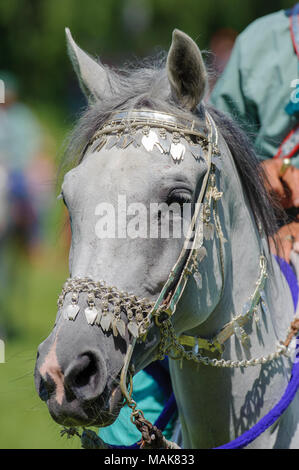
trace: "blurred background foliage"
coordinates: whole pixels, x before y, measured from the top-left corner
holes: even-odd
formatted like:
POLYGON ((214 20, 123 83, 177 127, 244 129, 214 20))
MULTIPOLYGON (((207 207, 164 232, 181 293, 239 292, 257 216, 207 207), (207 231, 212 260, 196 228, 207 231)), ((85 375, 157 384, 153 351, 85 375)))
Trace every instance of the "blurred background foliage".
MULTIPOLYGON (((55 178, 62 142, 85 102, 78 87, 70 62, 67 57, 64 28, 68 26, 78 44, 92 55, 99 56, 103 62, 114 66, 137 57, 152 55, 160 50, 169 48, 172 30, 178 28, 186 32, 197 42, 201 49, 209 50, 216 31, 227 28, 237 34, 256 18, 293 5, 290 1, 278 0, 265 1, 253 0, 88 0, 84 2, 77 0, 0 0, 0 71, 9 71, 19 81, 17 102, 27 107, 38 122, 42 143, 37 155, 31 155, 22 171, 29 182, 34 182, 33 206, 38 208, 40 215, 39 239, 35 245, 10 229, 3 240, 0 223, 0 335, 5 341, 6 363, 0 365, 0 448, 71 448, 80 446, 79 441, 59 438, 59 428, 51 419, 45 406, 39 399, 34 389, 33 372, 37 346, 51 332, 56 314, 56 300, 62 284, 68 274, 68 250, 70 238, 66 213, 61 202, 55 199, 59 191, 55 184, 55 178)), ((8 106, 0 105, 0 117, 9 112, 8 106)), ((3 151, 1 147, 1 122, 0 118, 0 170, 3 151)), ((27 198, 26 205, 33 202, 27 198)))
POLYGON ((172 31, 175 27, 185 31, 204 49, 209 48, 209 41, 214 31, 220 28, 231 28, 239 32, 258 17, 292 5, 289 1, 277 0, 266 1, 254 0, 204 0, 197 2, 190 0, 107 0, 88 0, 84 2, 76 0, 0 0, 0 47, 1 67, 13 71, 21 80, 24 97, 33 101, 45 100, 64 108, 69 103, 70 95, 70 84, 73 80, 72 70, 66 56, 64 29, 67 25, 81 47, 92 54, 99 55, 104 62, 115 64, 134 55, 142 57, 152 53, 159 47, 167 49, 170 44, 172 31))
POLYGON ((64 28, 68 26, 79 45, 91 54, 100 57, 103 62, 113 65, 135 58, 153 54, 159 50, 169 48, 173 28, 179 28, 196 40, 201 49, 209 49, 211 36, 220 28, 230 28, 239 33, 252 21, 261 16, 292 5, 290 1, 284 0, 220 0, 187 0, 183 2, 178 0, 88 0, 83 3, 79 0, 0 0, 0 68, 12 71, 20 80, 20 94, 23 100, 33 105, 40 114, 48 120, 60 137, 59 129, 73 120, 77 111, 85 104, 78 87, 70 62, 67 57, 64 28))

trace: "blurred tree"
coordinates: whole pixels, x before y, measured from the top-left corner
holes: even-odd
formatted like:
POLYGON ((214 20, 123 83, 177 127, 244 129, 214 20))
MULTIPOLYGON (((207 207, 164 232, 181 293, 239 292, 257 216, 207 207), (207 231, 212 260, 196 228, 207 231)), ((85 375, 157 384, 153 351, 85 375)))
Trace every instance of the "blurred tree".
POLYGON ((191 0, 183 2, 178 0, 90 0, 86 3, 76 0, 0 0, 0 69, 10 70, 18 76, 22 85, 22 97, 29 100, 43 100, 63 106, 68 102, 69 94, 74 92, 71 66, 67 60, 64 33, 65 26, 69 26, 79 44, 92 54, 101 56, 102 60, 111 64, 122 62, 123 58, 152 54, 158 47, 167 49, 170 43, 172 29, 177 28, 184 30, 196 40, 201 48, 207 48, 212 33, 220 28, 232 28, 239 32, 256 18, 277 10, 290 7, 292 3, 286 0, 263 1, 257 0, 225 0, 202 0, 198 2, 191 0))

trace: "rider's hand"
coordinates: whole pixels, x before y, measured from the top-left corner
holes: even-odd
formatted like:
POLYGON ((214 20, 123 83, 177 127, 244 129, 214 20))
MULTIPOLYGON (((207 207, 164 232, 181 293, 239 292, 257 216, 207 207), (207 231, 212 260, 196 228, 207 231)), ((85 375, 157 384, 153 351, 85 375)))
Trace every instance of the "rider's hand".
POLYGON ((290 256, 292 249, 299 254, 299 219, 284 226, 279 229, 275 236, 276 241, 277 245, 276 247, 272 240, 270 242, 272 252, 285 259, 289 264, 290 260, 290 256))
POLYGON ((293 166, 288 167, 283 176, 280 176, 280 173, 283 162, 281 158, 274 159, 267 159, 261 163, 267 176, 270 186, 269 190, 275 193, 279 198, 280 202, 284 208, 299 207, 299 170, 293 166))

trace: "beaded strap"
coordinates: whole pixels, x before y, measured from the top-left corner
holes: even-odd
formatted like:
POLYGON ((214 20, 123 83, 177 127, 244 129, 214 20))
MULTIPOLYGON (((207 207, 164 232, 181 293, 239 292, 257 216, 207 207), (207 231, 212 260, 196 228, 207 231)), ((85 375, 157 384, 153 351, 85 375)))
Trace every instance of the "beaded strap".
POLYGON ((102 327, 103 331, 107 331, 111 330, 116 337, 119 333, 124 338, 127 329, 134 338, 142 337, 148 329, 149 315, 154 303, 145 298, 141 299, 132 294, 120 290, 115 287, 107 286, 104 281, 97 281, 87 278, 69 278, 65 283, 58 299, 58 307, 62 310, 63 318, 74 321, 79 311, 78 301, 80 293, 87 293, 87 306, 84 311, 87 321, 91 325, 95 324, 102 327), (64 307, 65 297, 71 293, 71 304, 64 307), (129 320, 127 326, 120 316, 123 312, 129 320))

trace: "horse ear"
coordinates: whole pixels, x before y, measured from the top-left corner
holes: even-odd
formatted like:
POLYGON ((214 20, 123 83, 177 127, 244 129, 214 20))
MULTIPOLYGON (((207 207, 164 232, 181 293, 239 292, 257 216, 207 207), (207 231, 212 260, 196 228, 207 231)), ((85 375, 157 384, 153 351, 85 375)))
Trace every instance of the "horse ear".
POLYGON ((68 52, 79 81, 82 91, 84 92, 88 99, 101 99, 105 92, 108 82, 107 72, 103 66, 78 47, 71 35, 69 28, 65 28, 67 42, 68 52))
POLYGON ((207 74, 200 50, 194 41, 186 34, 179 30, 175 29, 172 36, 172 43, 168 54, 166 67, 169 80, 174 98, 185 108, 189 110, 194 110, 203 97, 207 83, 207 74))

